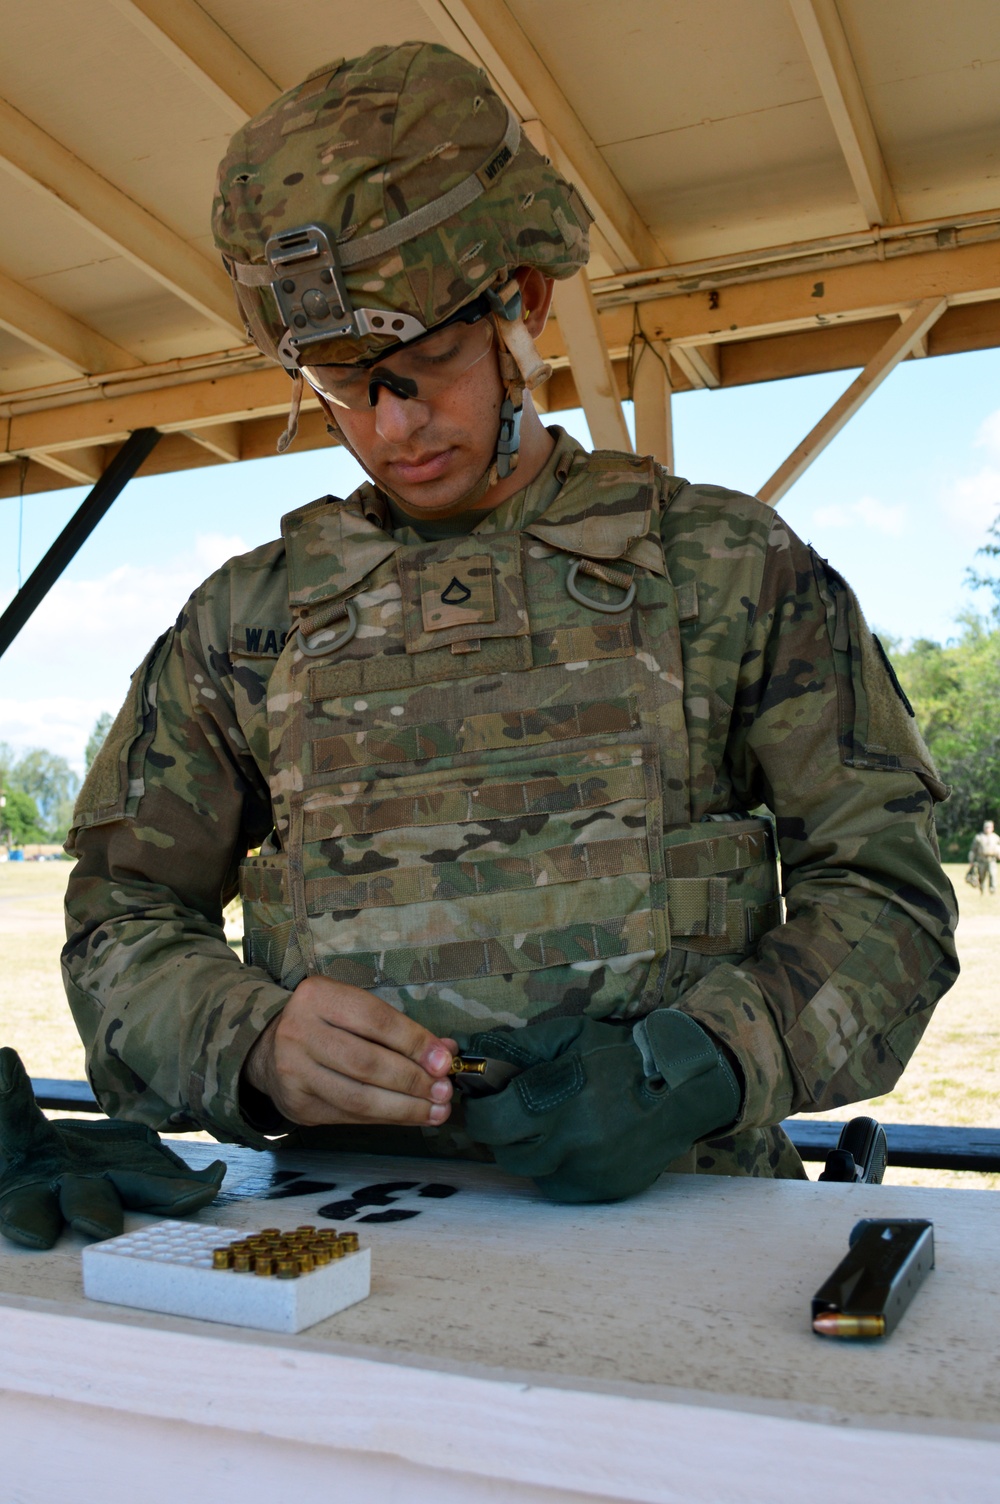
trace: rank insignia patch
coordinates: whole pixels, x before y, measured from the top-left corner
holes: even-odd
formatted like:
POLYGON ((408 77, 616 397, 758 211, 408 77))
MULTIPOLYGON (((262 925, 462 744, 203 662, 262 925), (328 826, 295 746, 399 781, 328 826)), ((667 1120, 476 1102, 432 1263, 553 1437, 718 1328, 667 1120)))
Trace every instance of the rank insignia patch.
POLYGON ((463 625, 494 622, 496 618, 493 584, 493 568, 491 558, 485 555, 456 557, 424 564, 419 573, 422 620, 424 631, 431 632, 463 625))

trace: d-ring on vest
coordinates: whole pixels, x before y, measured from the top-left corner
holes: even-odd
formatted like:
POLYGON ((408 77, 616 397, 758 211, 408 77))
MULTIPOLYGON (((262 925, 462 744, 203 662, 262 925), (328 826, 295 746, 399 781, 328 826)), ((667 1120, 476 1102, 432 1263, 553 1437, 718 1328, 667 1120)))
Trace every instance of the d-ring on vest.
POLYGON ((348 503, 316 503, 284 520, 292 609, 297 622, 269 682, 272 792, 279 852, 246 860, 241 874, 248 956, 288 988, 317 972, 372 990, 441 1035, 581 1010, 601 1019, 637 1017, 662 1003, 667 975, 746 954, 780 917, 770 830, 760 819, 691 824, 678 607, 659 537, 660 493, 653 461, 614 454, 580 454, 553 504, 520 532, 480 532, 435 543, 403 544, 348 503))

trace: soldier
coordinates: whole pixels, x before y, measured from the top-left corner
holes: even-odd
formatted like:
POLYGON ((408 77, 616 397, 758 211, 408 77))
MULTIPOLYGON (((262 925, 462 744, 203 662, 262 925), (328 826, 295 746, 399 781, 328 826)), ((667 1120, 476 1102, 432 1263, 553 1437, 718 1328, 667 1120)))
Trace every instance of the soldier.
POLYGON ((971 845, 968 858, 970 866, 969 870, 979 888, 980 894, 984 893, 988 879, 988 889, 991 896, 996 893, 996 864, 1000 854, 1000 837, 995 833, 993 820, 985 820, 981 832, 976 834, 971 845))
POLYGON ((231 561, 201 586, 146 659, 78 801, 64 974, 95 1090, 106 1109, 155 1127, 194 1126, 254 1146, 285 1130, 300 1144, 491 1158, 559 1200, 611 1200, 643 1189, 664 1169, 803 1176, 781 1119, 890 1091, 956 970, 953 894, 939 864, 931 806, 945 794, 888 662, 845 582, 755 498, 670 477, 649 458, 584 451, 559 429, 542 427, 529 392, 548 372, 536 349, 556 279, 581 273, 591 215, 577 192, 530 145, 483 74, 444 48, 414 42, 322 67, 238 132, 221 167, 213 229, 253 339, 291 374, 294 414, 305 381, 371 480, 346 500, 324 497, 283 518, 282 539, 231 561), (497 1096, 456 1098, 449 1072, 456 1043, 506 1061, 520 1073, 497 1096), (225 944, 221 909, 239 888, 246 913, 243 965, 225 944))

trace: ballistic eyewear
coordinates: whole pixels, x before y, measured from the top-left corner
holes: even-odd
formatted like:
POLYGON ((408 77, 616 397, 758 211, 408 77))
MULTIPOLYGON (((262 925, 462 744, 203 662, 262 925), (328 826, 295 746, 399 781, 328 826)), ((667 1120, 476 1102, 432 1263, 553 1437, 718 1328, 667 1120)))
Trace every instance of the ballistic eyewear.
MULTIPOLYGON (((431 401, 487 356, 493 344, 494 328, 487 299, 479 297, 446 320, 415 339, 355 364, 302 364, 299 369, 312 388, 334 405, 355 411, 377 406, 379 388, 383 386, 400 398, 431 401)), ((386 314, 386 322, 390 328, 392 315, 386 314)))

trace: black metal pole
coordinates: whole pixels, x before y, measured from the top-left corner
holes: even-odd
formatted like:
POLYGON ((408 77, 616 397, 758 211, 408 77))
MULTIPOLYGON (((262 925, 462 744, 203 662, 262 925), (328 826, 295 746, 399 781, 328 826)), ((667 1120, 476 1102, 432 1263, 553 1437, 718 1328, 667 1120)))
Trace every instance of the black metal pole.
POLYGON ((159 440, 160 434, 156 428, 143 428, 133 432, 99 478, 77 511, 0 617, 0 657, 4 653, 128 482, 133 477, 159 440))

